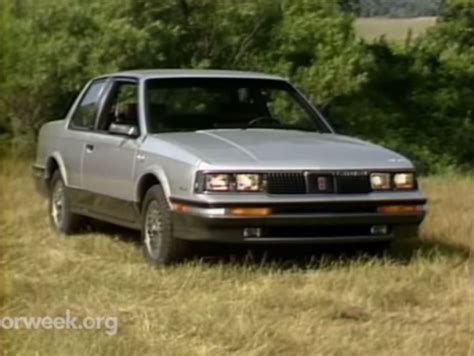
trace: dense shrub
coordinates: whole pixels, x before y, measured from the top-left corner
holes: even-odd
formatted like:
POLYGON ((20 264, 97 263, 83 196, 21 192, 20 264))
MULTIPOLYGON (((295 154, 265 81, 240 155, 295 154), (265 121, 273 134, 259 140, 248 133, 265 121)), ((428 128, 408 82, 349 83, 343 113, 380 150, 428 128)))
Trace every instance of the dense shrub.
POLYGON ((248 69, 275 73, 290 78, 308 94, 344 131, 397 149, 412 157, 426 173, 453 167, 473 167, 474 60, 474 0, 447 0, 438 25, 417 41, 407 41, 405 47, 382 40, 365 44, 354 35, 353 15, 340 9, 354 2, 349 0, 243 0, 238 2, 207 0, 92 0, 85 2, 74 0, 0 0, 0 151, 8 145, 16 151, 32 152, 37 131, 45 121, 61 118, 76 94, 88 79, 99 74, 126 69, 179 67, 248 69))
POLYGON ((408 41, 405 47, 389 43, 382 38, 378 42, 366 45, 366 53, 373 59, 367 70, 367 81, 358 92, 335 98, 328 109, 329 115, 344 126, 347 131, 386 145, 404 153, 414 159, 423 171, 428 172, 459 168, 472 169, 474 162, 474 0, 451 0, 446 3, 438 24, 423 37, 415 41, 408 41))
POLYGON ((3 34, 13 42, 4 61, 8 75, 2 79, 4 113, 8 118, 15 138, 26 138, 20 141, 32 142, 31 135, 47 120, 60 118, 73 97, 89 78, 102 73, 134 68, 188 67, 250 69, 277 73, 294 79, 323 104, 335 96, 347 94, 357 89, 365 77, 358 68, 364 57, 363 48, 355 39, 351 16, 341 12, 335 1, 320 0, 278 1, 269 0, 229 2, 209 0, 164 0, 159 2, 150 0, 92 0, 85 3, 74 0, 25 0, 17 3, 17 7, 7 7, 11 25, 3 34))

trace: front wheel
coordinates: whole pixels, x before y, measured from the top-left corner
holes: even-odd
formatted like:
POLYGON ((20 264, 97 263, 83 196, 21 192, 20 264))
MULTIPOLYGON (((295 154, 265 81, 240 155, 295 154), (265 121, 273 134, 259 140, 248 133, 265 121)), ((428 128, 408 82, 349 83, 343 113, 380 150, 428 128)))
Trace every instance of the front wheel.
POLYGON ((71 211, 69 198, 66 192, 66 188, 59 171, 55 171, 52 177, 50 187, 49 210, 50 221, 53 227, 62 234, 69 235, 74 233, 81 227, 82 217, 76 214, 71 211))
POLYGON ((168 203, 164 194, 160 186, 156 184, 147 191, 143 204, 142 215, 142 231, 143 251, 146 259, 153 265, 165 265, 182 260, 188 255, 189 249, 189 242, 174 238, 172 232, 172 225, 168 203))

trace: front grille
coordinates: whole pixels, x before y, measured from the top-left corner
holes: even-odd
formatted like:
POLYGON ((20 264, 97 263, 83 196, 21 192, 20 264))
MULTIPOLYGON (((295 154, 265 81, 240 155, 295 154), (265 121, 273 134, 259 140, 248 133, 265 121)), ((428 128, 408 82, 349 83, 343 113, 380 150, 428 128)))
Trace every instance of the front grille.
POLYGON ((337 193, 342 194, 368 194, 371 190, 369 177, 366 173, 365 175, 336 175, 336 179, 337 193))
POLYGON ((283 173, 277 172, 279 173, 271 173, 267 174, 267 192, 270 194, 306 194, 306 186, 304 174, 299 172, 293 172, 283 173))
POLYGON ((371 192, 369 177, 367 172, 352 171, 337 171, 333 172, 275 172, 267 174, 267 192, 270 194, 366 194, 371 192))

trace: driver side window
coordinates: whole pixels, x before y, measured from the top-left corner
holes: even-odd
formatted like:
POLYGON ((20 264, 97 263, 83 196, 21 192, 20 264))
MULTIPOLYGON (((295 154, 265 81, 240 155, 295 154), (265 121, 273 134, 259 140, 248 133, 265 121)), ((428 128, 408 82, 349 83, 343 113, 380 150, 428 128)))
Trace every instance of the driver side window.
POLYGON ((139 127, 138 104, 138 87, 137 83, 129 81, 117 81, 112 88, 111 95, 104 110, 103 118, 104 118, 99 128, 104 131, 108 131, 111 124, 120 124, 139 127))

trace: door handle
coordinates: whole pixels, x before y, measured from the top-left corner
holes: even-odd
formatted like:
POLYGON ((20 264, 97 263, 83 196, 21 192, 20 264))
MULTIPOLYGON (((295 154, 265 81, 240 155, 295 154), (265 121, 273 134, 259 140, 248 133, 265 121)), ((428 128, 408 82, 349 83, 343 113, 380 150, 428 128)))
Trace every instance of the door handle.
POLYGON ((86 152, 89 153, 93 152, 94 148, 94 145, 90 144, 86 144, 86 152))

